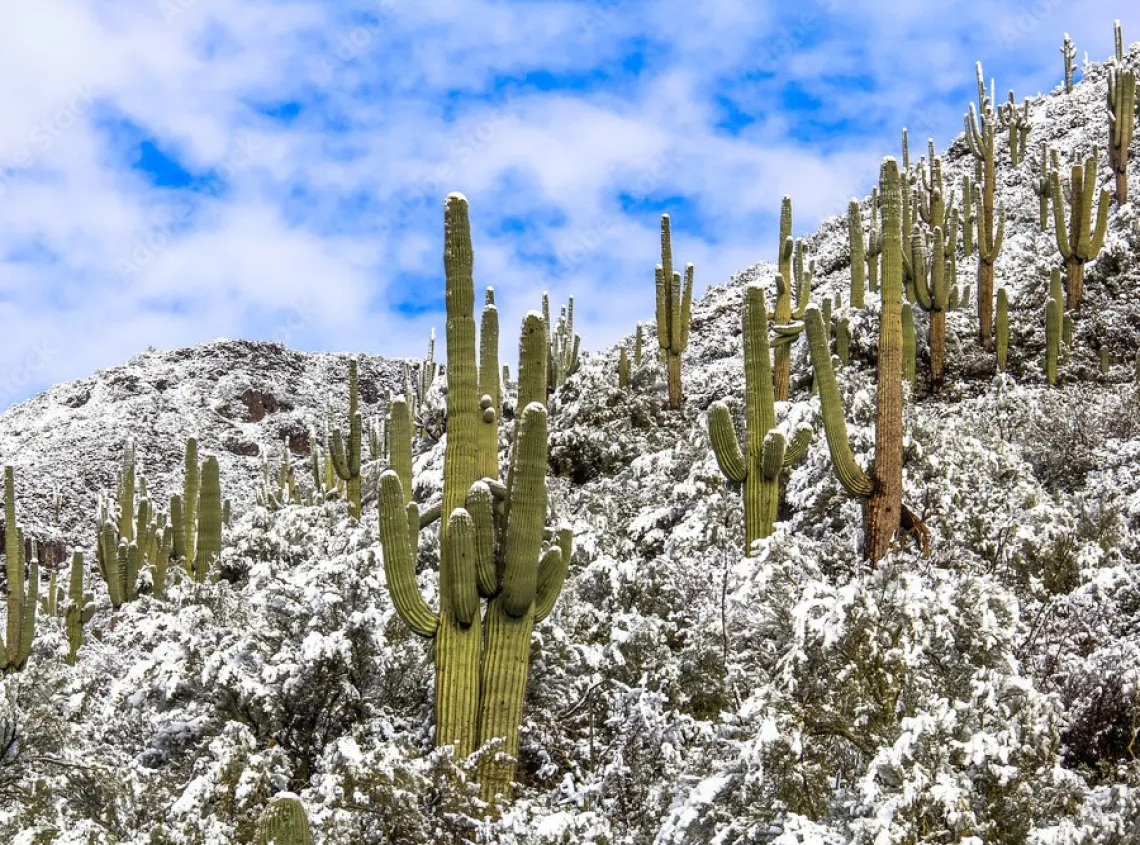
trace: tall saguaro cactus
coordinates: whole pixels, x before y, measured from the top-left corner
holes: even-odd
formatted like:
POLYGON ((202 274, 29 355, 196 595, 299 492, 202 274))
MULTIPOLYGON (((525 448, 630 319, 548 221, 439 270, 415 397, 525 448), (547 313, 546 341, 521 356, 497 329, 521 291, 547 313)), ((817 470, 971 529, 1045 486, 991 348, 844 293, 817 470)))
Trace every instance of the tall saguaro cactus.
POLYGON ((327 446, 335 470, 339 478, 346 483, 349 514, 353 519, 359 519, 361 512, 361 462, 362 420, 358 405, 358 366, 356 358, 351 358, 348 363, 349 371, 349 431, 347 440, 340 429, 330 425, 327 446))
POLYGON ((661 245, 662 263, 655 268, 657 336, 660 348, 665 356, 668 382, 668 408, 681 409, 683 398, 681 376, 681 366, 682 354, 688 343, 691 314, 692 291, 694 271, 691 263, 686 265, 683 283, 680 273, 673 271, 670 219, 669 214, 663 214, 661 220, 661 245))
POLYGON ((1106 232, 1111 195, 1107 189, 1101 189, 1095 228, 1092 223, 1092 206, 1096 183, 1098 150, 1094 147, 1091 155, 1086 158, 1083 164, 1073 164, 1070 176, 1070 218, 1068 227, 1064 218, 1065 206, 1059 171, 1054 170, 1051 175, 1052 195, 1056 241, 1065 263, 1067 274, 1066 294, 1067 308, 1071 310, 1079 307, 1084 297, 1084 265, 1098 254, 1103 244, 1106 232))
POLYGON ((83 591, 83 582, 84 566, 82 552, 75 551, 73 555, 71 564, 68 597, 65 614, 66 633, 69 646, 66 662, 72 666, 76 661, 78 652, 85 640, 83 629, 93 616, 95 608, 93 595, 83 591))
POLYGON ((5 673, 12 673, 23 668, 29 656, 34 633, 35 621, 39 600, 39 571, 38 562, 33 554, 28 577, 25 581, 25 562, 23 533, 17 524, 16 517, 13 467, 5 466, 4 486, 6 581, 6 639, 0 639, 0 668, 5 673))
POLYGON ((768 337, 768 318, 762 286, 751 284, 745 290, 743 314, 746 428, 746 443, 743 452, 737 440, 730 410, 724 402, 716 401, 710 407, 708 421, 710 439, 720 468, 728 479, 744 485, 745 551, 750 551, 753 542, 771 535, 778 513, 780 472, 787 466, 803 457, 810 443, 811 429, 801 427, 789 442, 776 427, 773 386, 768 337))
POLYGON ((1115 23, 1116 62, 1108 68, 1109 160, 1116 180, 1116 200, 1118 205, 1125 203, 1128 195, 1127 170, 1130 146, 1133 138, 1135 118, 1135 105, 1136 75, 1134 70, 1123 68, 1123 43, 1119 19, 1115 23))
POLYGON ((981 194, 981 212, 977 217, 977 236, 978 264, 977 291, 979 330, 979 341, 985 349, 993 349, 994 266, 1003 242, 1005 218, 1004 211, 999 211, 996 227, 994 201, 996 178, 994 152, 995 117, 991 98, 986 95, 981 63, 976 64, 979 101, 978 111, 971 102, 965 119, 965 133, 969 148, 982 167, 981 194))
POLYGON ((1076 48, 1067 31, 1063 38, 1063 44, 1059 49, 1062 54, 1064 63, 1064 85, 1066 93, 1071 93, 1073 88, 1074 76, 1074 62, 1076 55, 1076 48))
POLYGON ((819 310, 813 307, 808 309, 805 318, 812 361, 819 390, 829 449, 838 480, 849 493, 864 499, 865 556, 874 562, 887 553, 895 536, 903 526, 921 531, 921 525, 902 503, 902 382, 903 378, 901 214, 898 165, 893 157, 883 161, 880 173, 880 190, 883 201, 884 240, 876 408, 876 441, 873 467, 869 475, 856 463, 848 438, 843 408, 828 348, 826 331, 819 310))
MULTIPOLYGON (((776 324, 788 324, 792 319, 792 290, 795 286, 793 282, 795 278, 793 267, 793 259, 795 251, 795 242, 792 236, 792 201, 790 196, 784 195, 781 206, 778 263, 779 272, 776 285, 777 293, 773 316, 776 324)), ((787 401, 790 390, 791 343, 783 343, 776 346, 774 357, 773 388, 776 401, 787 401)))
POLYGON ((557 543, 544 547, 544 523, 546 514, 547 414, 544 405, 549 352, 543 316, 532 311, 525 317, 520 345, 519 394, 520 415, 505 486, 494 476, 481 478, 480 444, 484 433, 480 428, 499 412, 478 395, 474 313, 473 258, 466 198, 452 193, 445 204, 445 248, 447 324, 448 433, 445 451, 438 612, 430 609, 416 584, 415 551, 421 520, 416 504, 407 502, 399 474, 388 469, 380 477, 380 535, 389 590, 398 614, 417 635, 434 638, 436 723, 436 745, 453 745, 459 755, 466 756, 488 740, 502 740, 506 755, 485 757, 479 774, 486 800, 508 793, 514 774, 532 627, 552 610, 565 576, 572 541, 568 532, 560 532, 557 543), (485 618, 480 619, 480 597, 489 599, 485 618), (503 499, 501 509, 494 506, 494 497, 503 499))
POLYGON ((946 257, 946 242, 941 227, 936 227, 933 232, 933 244, 931 260, 927 265, 923 248, 918 237, 912 237, 912 260, 916 282, 916 304, 929 314, 928 329, 928 339, 930 350, 930 383, 932 391, 936 391, 944 381, 945 354, 946 314, 950 309, 950 293, 951 285, 948 279, 948 265, 946 257))
POLYGON ((848 223, 851 258, 851 278, 850 303, 853 308, 865 308, 865 286, 867 253, 860 208, 858 201, 853 198, 849 201, 848 212, 848 223))

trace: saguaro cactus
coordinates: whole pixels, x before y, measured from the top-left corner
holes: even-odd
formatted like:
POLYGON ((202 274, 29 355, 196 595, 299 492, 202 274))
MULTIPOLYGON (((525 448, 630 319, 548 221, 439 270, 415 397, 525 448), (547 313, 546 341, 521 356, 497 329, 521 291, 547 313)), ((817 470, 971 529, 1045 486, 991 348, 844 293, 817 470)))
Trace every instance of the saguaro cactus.
POLYGON ((996 331, 996 359, 999 372, 1004 372, 1006 368, 1009 336, 1008 297, 1004 287, 998 289, 997 296, 996 331))
POLYGON ((999 125, 1008 131, 1011 162, 1012 166, 1017 167, 1026 155, 1027 139, 1032 127, 1029 117, 1029 107, 1030 103, 1028 97, 1023 104, 1023 108, 1019 111, 1016 104, 1014 92, 1010 89, 1008 101, 998 108, 999 125))
POLYGON ((721 471, 731 480, 744 485, 745 551, 749 551, 754 541, 771 535, 778 514, 780 474, 783 468, 803 457, 810 443, 811 428, 800 427, 789 442, 776 427, 772 373, 769 355, 768 318, 762 286, 751 284, 745 290, 743 316, 746 428, 745 450, 740 449, 728 406, 722 401, 714 402, 709 410, 708 423, 710 439, 721 471))
POLYGON ((1040 147, 1040 161, 1041 171, 1039 176, 1034 179, 1033 187, 1039 201, 1039 227, 1041 231, 1046 231, 1049 223, 1049 201, 1052 193, 1051 178, 1052 172, 1059 169, 1059 159, 1057 151, 1048 149, 1045 141, 1042 141, 1040 147))
POLYGON ((556 547, 542 548, 546 510, 547 414, 545 407, 548 345, 543 318, 533 311, 525 318, 520 346, 519 403, 522 408, 505 487, 495 477, 480 480, 478 454, 480 411, 484 420, 499 409, 481 406, 476 387, 478 377, 475 350, 473 259, 466 198, 452 193, 445 204, 445 268, 447 280, 448 432, 444 461, 439 611, 431 611, 417 587, 414 549, 422 520, 415 504, 407 504, 398 473, 387 470, 380 477, 380 534, 389 589, 398 614, 415 633, 435 639, 436 744, 453 745, 460 756, 470 754, 483 742, 497 738, 505 743, 506 756, 485 758, 480 774, 485 798, 508 792, 514 772, 532 626, 552 610, 564 578, 570 550, 570 532, 561 532, 556 547), (479 597, 490 598, 485 619, 480 619, 479 597), (501 511, 492 504, 495 496, 503 499, 501 511))
MULTIPOLYGON (((794 278, 793 259, 795 251, 795 242, 792 236, 792 201, 790 196, 785 195, 782 200, 780 222, 778 261, 779 272, 776 282, 777 293, 773 316, 776 324, 789 324, 792 319, 792 290, 794 286, 794 278)), ((789 395, 790 383, 791 343, 781 343, 775 348, 773 382, 775 401, 786 401, 789 395)))
POLYGON ((340 428, 329 426, 327 447, 334 468, 339 478, 346 483, 349 515, 355 519, 359 519, 361 512, 361 460, 362 420, 358 405, 358 367, 356 358, 350 358, 348 363, 349 373, 349 433, 346 441, 340 428))
POLYGON ((1076 48, 1070 37, 1069 33, 1064 33, 1063 44, 1059 49, 1062 54, 1064 63, 1064 85, 1066 93, 1071 93, 1073 88, 1074 76, 1074 62, 1076 55, 1076 48))
POLYGON ((859 202, 853 198, 849 201, 848 212, 848 221, 851 258, 851 278, 850 301, 851 306, 857 308, 865 308, 865 279, 867 254, 859 202))
POLYGON ((902 503, 902 377, 903 373, 901 216, 898 166, 894 158, 886 158, 880 170, 880 190, 883 201, 884 242, 879 343, 875 459, 869 475, 856 462, 848 439, 842 404, 827 343, 827 338, 819 310, 811 306, 805 317, 812 361, 818 383, 829 450, 838 479, 848 492, 864 499, 865 556, 874 562, 886 554, 901 526, 922 533, 922 525, 902 503))
POLYGON ((1064 259, 1067 273, 1066 304, 1069 310, 1078 309, 1084 297, 1084 264, 1096 257, 1103 245, 1107 226, 1111 196, 1107 189, 1101 189, 1095 229, 1092 224, 1092 203, 1095 190, 1098 152, 1095 146, 1091 155, 1086 158, 1083 164, 1073 164, 1070 176, 1070 220, 1067 228, 1064 217, 1065 205, 1059 172, 1053 170, 1051 177, 1055 232, 1058 249, 1064 259))
POLYGON ((982 167, 981 194, 981 212, 977 217, 977 231, 978 267, 977 290, 979 329, 979 341, 985 349, 993 349, 992 327, 994 291, 993 286, 994 266, 1003 242, 1005 218, 1004 211, 999 212, 996 229, 994 219, 994 197, 996 181, 994 150, 995 117, 991 98, 986 95, 980 62, 976 64, 979 101, 979 111, 971 104, 965 119, 965 133, 969 148, 982 167))
POLYGON ((1045 319, 1046 325, 1046 356, 1045 369, 1047 381, 1050 386, 1054 386, 1057 381, 1057 370, 1060 353, 1061 331, 1060 326, 1062 322, 1061 305, 1057 299, 1050 297, 1047 302, 1045 319))
POLYGON ((258 822, 255 845, 311 845, 312 841, 310 825, 303 803, 294 795, 281 795, 273 800, 267 807, 258 822))
POLYGON ((946 244, 942 229, 937 226, 933 232, 933 247, 930 262, 926 263, 924 250, 917 236, 912 236, 912 261, 916 282, 916 304, 929 314, 928 327, 928 341, 930 349, 930 385, 932 391, 936 391, 944 381, 945 354, 946 314, 950 309, 950 284, 948 280, 948 264, 946 256, 946 244))
POLYGON ((625 389, 629 387, 630 369, 630 361, 624 344, 620 349, 619 353, 618 374, 618 385, 620 389, 625 389))
POLYGON ((579 362, 580 336, 574 332, 574 301, 572 295, 568 300, 568 305, 562 308, 557 323, 551 325, 548 294, 543 293, 543 317, 549 342, 547 383, 548 393, 552 393, 564 384, 566 380, 578 370, 579 362))
POLYGON ((95 608, 93 595, 83 591, 83 554, 77 551, 73 553, 70 572, 69 588, 65 616, 66 631, 69 647, 66 661, 70 666, 76 662, 78 651, 85 641, 83 629, 93 616, 95 608))
POLYGON ((1119 19, 1115 24, 1116 62, 1108 67, 1109 160, 1116 180, 1116 200, 1118 205, 1125 203, 1128 195, 1127 174, 1128 157, 1134 131, 1136 78, 1135 71, 1123 68, 1123 43, 1119 19))
MULTIPOLYGON (((478 471, 481 476, 497 477, 499 470, 499 426, 502 408, 501 387, 501 372, 498 353, 499 341, 499 323, 493 288, 489 287, 485 290, 484 305, 481 316, 479 346, 479 379, 478 390, 482 414, 479 428, 478 471)), ((577 369, 577 352, 579 340, 576 334, 571 348, 572 360, 564 364, 570 373, 577 369)), ((571 297, 569 308, 572 316, 573 301, 571 297)), ((566 330, 572 333, 572 322, 566 330)))
POLYGON ((4 484, 6 577, 6 639, 0 639, 0 668, 5 673, 12 673, 23 668, 29 656, 34 634, 35 622, 39 598, 39 571, 38 562, 33 555, 26 583, 25 573, 24 538, 16 520, 13 467, 6 465, 4 484))
POLYGON ((663 213, 661 220, 661 243, 662 263, 655 268, 656 286, 656 313, 658 342, 666 361, 668 385, 668 408, 681 409, 683 399, 681 377, 681 356, 688 343, 691 314, 692 289, 694 272, 692 263, 686 265, 683 285, 680 274, 674 272, 671 244, 670 216, 663 213))

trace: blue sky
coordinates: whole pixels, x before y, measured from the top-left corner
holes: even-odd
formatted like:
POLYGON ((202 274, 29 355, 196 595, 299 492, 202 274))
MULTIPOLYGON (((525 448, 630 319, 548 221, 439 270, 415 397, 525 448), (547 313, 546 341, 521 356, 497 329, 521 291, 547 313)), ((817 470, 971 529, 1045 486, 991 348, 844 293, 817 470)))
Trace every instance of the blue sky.
POLYGON ((1060 84, 1062 32, 1071 32, 1081 58, 1103 61, 1112 51, 1112 20, 1121 14, 1126 40, 1140 39, 1140 14, 1123 12, 1119 2, 914 3, 904 8, 879 0, 807 0, 791 3, 504 0, 373 0, 367 3, 252 0, 47 0, 5 6, 0 34, 0 188, 0 410, 60 381, 119 363, 150 345, 167 349, 228 336, 281 341, 300 349, 420 356, 432 327, 443 328, 442 199, 455 189, 469 196, 479 285, 494 285, 504 322, 504 360, 514 359, 515 326, 548 288, 556 304, 575 294, 577 323, 587 350, 610 345, 652 314, 659 214, 672 213, 676 261, 695 263, 698 291, 773 253, 780 197, 792 194, 798 235, 869 190, 881 156, 896 152, 900 127, 908 125, 916 159, 932 135, 940 148, 956 135, 974 90, 973 63, 980 58, 1002 97, 1012 86, 1020 99, 1060 84))

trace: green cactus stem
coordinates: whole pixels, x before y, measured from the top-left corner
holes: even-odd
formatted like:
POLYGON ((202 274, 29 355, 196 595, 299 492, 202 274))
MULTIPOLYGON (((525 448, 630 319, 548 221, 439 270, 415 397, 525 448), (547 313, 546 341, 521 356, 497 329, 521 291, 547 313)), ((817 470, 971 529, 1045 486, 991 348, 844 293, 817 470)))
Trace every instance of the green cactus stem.
POLYGON ((1102 346, 1099 351, 1099 367, 1102 375, 1108 375, 1111 369, 1111 353, 1107 346, 1102 346))
POLYGON ((916 361, 917 357, 915 323, 914 325, 913 309, 910 303, 903 303, 901 307, 902 351, 903 355, 902 362, 902 379, 911 386, 912 392, 915 387, 917 371, 916 361))
POLYGON ((78 652, 85 640, 84 627, 94 615, 95 608, 93 595, 83 591, 83 574, 84 566, 82 552, 75 551, 72 557, 69 582, 68 599, 65 614, 65 623, 69 649, 66 661, 71 666, 76 662, 78 652))
POLYGON ((222 500, 220 486, 219 465, 216 457, 210 455, 204 459, 201 469, 201 482, 198 519, 197 544, 194 559, 194 581, 203 584, 217 563, 222 547, 222 500))
POLYGON ((551 325, 548 295, 544 291, 543 298, 543 314, 549 345, 547 387, 550 394, 562 386, 569 377, 576 373, 579 367, 580 336, 574 333, 574 299, 570 297, 567 305, 560 310, 559 318, 556 324, 551 325))
POLYGON ((303 803, 293 795, 283 794, 274 799, 266 808, 258 822, 255 845, 312 845, 312 836, 309 821, 303 803))
POLYGON ((1134 133, 1136 76, 1135 71, 1123 67, 1123 46, 1119 21, 1115 21, 1115 30, 1118 57, 1116 63, 1109 66, 1108 77, 1109 161, 1115 177, 1115 191, 1117 204, 1122 205, 1128 201, 1127 169, 1130 147, 1134 133))
POLYGON ((998 288, 997 297, 996 328, 996 358, 998 371, 1002 373, 1006 370, 1009 336, 1008 298, 1005 288, 998 288))
POLYGON ((4 673, 13 673, 23 668, 29 656, 35 628, 35 621, 39 600, 39 569, 37 555, 33 554, 27 578, 25 583, 25 558, 24 537, 16 519, 14 484, 14 469, 6 465, 4 484, 6 578, 6 638, 0 638, 0 666, 4 673))
POLYGON ((919 168, 922 189, 917 196, 917 209, 922 220, 931 228, 937 227, 948 228, 950 217, 953 213, 954 207, 953 191, 948 199, 944 190, 941 158, 935 155, 933 140, 929 140, 928 145, 929 166, 919 168))
POLYGON ((671 222, 668 214, 663 214, 661 220, 661 249, 662 261, 655 269, 657 334, 659 346, 667 367, 668 395, 667 407, 676 411, 682 407, 683 397, 681 375, 682 354, 688 343, 691 318, 692 291, 694 270, 691 263, 686 265, 683 283, 680 273, 674 272, 671 242, 671 222))
POLYGON ((636 327, 633 362, 634 367, 640 367, 642 363, 643 349, 643 325, 639 322, 636 327))
POLYGON ((728 479, 744 485, 745 552, 750 551, 755 541, 771 535, 778 515, 780 474, 783 468, 802 458, 810 444, 811 430, 806 427, 797 430, 790 442, 776 428, 774 393, 768 338, 768 317, 762 286, 751 284, 745 290, 743 316, 746 428, 745 450, 740 449, 728 406, 723 402, 714 402, 709 410, 708 423, 710 440, 721 470, 728 479))
POLYGON ((493 288, 487 287, 485 293, 483 310, 481 315, 479 356, 479 380, 478 391, 480 398, 481 419, 479 425, 478 474, 488 477, 497 477, 499 473, 499 433, 502 405, 499 357, 499 323, 493 288))
POLYGON ((358 366, 356 358, 350 358, 348 363, 349 373, 349 433, 346 441, 341 429, 329 426, 327 448, 337 475, 347 486, 347 492, 349 516, 358 520, 361 514, 361 462, 362 420, 358 405, 358 366))
POLYGON ((630 373, 630 361, 624 345, 620 349, 619 353, 618 372, 618 383, 619 389, 627 389, 629 385, 630 373))
POLYGON ((1041 141, 1039 160, 1041 169, 1040 175, 1033 180, 1033 189, 1039 200, 1039 227, 1041 231, 1047 231, 1049 222, 1049 203, 1052 193, 1051 180, 1053 171, 1059 169, 1059 157, 1057 151, 1048 149, 1045 141, 1041 141))
POLYGON ((1055 386, 1057 382, 1057 371, 1060 348, 1060 332, 1058 327, 1061 322, 1061 306, 1058 300, 1051 297, 1047 300, 1046 311, 1046 356, 1045 369, 1047 381, 1050 386, 1055 386))
MULTIPOLYGON (((928 327, 928 342, 930 350, 930 386, 932 391, 937 391, 944 381, 945 357, 946 313, 950 310, 950 285, 948 280, 953 272, 947 258, 947 245, 941 227, 933 229, 933 243, 931 259, 927 264, 924 249, 917 236, 912 238, 912 257, 916 286, 916 304, 929 314, 928 327)), ((904 307, 903 323, 904 341, 904 379, 907 369, 907 362, 910 356, 905 348, 908 329, 904 307)), ((949 251, 953 251, 955 245, 951 244, 949 251)))
POLYGON ((871 218, 865 251, 867 266, 867 280, 869 292, 877 293, 879 289, 879 259, 882 253, 883 241, 878 187, 874 187, 872 191, 871 200, 871 218))
POLYGON ((902 376, 903 358, 902 315, 901 193, 898 184, 900 176, 895 159, 887 158, 880 169, 880 186, 883 203, 884 241, 879 342, 875 459, 869 475, 855 460, 848 438, 843 409, 820 312, 814 307, 808 309, 805 319, 812 361, 819 387, 825 430, 837 478, 849 493, 864 499, 865 557, 875 562, 886 554, 901 526, 923 534, 922 524, 902 503, 902 376))
POLYGON ((976 188, 976 184, 968 174, 963 174, 962 181, 963 198, 962 205, 962 216, 963 252, 967 257, 973 254, 975 250, 974 234, 977 221, 978 210, 981 204, 980 192, 976 188))
MULTIPOLYGON (((774 310, 774 319, 777 324, 789 324, 793 318, 791 297, 795 278, 793 264, 795 249, 795 242, 792 236, 792 201, 790 196, 785 195, 782 200, 781 208, 778 253, 777 295, 774 310)), ((787 401, 790 389, 791 342, 777 344, 774 354, 773 388, 776 401, 787 401)))
POLYGON ((1076 48, 1068 32, 1064 33, 1063 44, 1059 49, 1063 56, 1064 68, 1064 85, 1066 93, 1071 93, 1073 89, 1074 77, 1074 62, 1076 55, 1076 48))
POLYGON ((1065 219, 1065 202, 1059 172, 1053 170, 1051 177, 1054 224, 1057 246, 1064 260, 1067 272, 1066 307, 1070 311, 1079 308, 1084 297, 1084 265, 1099 253, 1104 241, 1108 220, 1111 195, 1107 189, 1101 189, 1095 228, 1092 223, 1092 205, 1095 192, 1098 150, 1094 147, 1091 155, 1081 164, 1073 165, 1070 175, 1070 219, 1067 225, 1065 219))
MULTIPOLYGON (((186 440, 184 455, 184 490, 182 498, 182 548, 184 552, 183 567, 188 574, 193 574, 193 559, 196 543, 200 486, 200 467, 198 459, 198 444, 195 438, 191 437, 186 440)), ((179 531, 176 524, 175 530, 179 531)))
POLYGON ((859 203, 853 197, 848 204, 848 225, 851 256, 851 277, 850 300, 852 307, 859 308, 865 308, 866 260, 866 246, 859 203))

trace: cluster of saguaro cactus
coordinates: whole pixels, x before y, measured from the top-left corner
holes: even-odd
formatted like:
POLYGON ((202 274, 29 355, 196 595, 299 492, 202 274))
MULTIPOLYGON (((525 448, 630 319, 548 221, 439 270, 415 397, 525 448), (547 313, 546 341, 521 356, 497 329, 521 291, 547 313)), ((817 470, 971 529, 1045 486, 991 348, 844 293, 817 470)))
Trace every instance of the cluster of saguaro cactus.
POLYGON ((283 439, 282 460, 276 472, 271 472, 268 457, 263 458, 261 482, 255 494, 257 504, 270 510, 276 510, 288 504, 301 504, 302 497, 298 486, 292 461, 288 434, 283 439))
POLYGON ((1129 151, 1134 133, 1136 76, 1135 71, 1123 67, 1123 43, 1119 19, 1116 20, 1114 34, 1116 62, 1108 67, 1109 161, 1115 177, 1116 186, 1115 192, 1118 205, 1128 201, 1127 170, 1129 151))
POLYGON ((1084 296, 1084 265, 1098 254, 1103 244, 1107 226, 1111 196, 1107 189, 1101 190, 1095 227, 1092 222, 1093 198, 1095 194, 1098 150, 1094 147, 1091 155, 1085 158, 1084 162, 1072 165, 1069 184, 1070 212, 1068 226, 1065 220, 1065 201, 1059 170, 1051 172, 1051 187, 1056 243, 1065 263, 1067 273, 1066 292, 1066 307, 1071 310, 1079 308, 1084 296))
POLYGON ((219 465, 216 457, 208 456, 199 464, 197 439, 187 438, 184 457, 184 486, 182 495, 173 494, 170 503, 170 522, 173 529, 171 549, 171 558, 181 563, 182 568, 197 583, 204 583, 221 553, 222 529, 227 509, 221 495, 219 465))
POLYGON ((282 795, 277 797, 267 806, 258 822, 255 845, 311 845, 312 841, 310 825, 303 803, 293 795, 282 795))
POLYGON ((1024 101, 1021 111, 1017 108, 1014 92, 1010 89, 1007 102, 998 107, 998 118, 1000 127, 1008 131, 1011 165, 1017 167, 1025 157, 1028 137, 1032 127, 1029 117, 1029 108, 1030 102, 1028 98, 1024 101))
POLYGON ((994 153, 995 116, 991 98, 986 94, 980 61, 976 66, 979 102, 977 111, 972 102, 965 118, 965 133, 969 148, 977 161, 982 165, 980 212, 977 216, 976 244, 978 253, 977 302, 979 326, 979 341, 984 348, 993 349, 993 332, 994 266, 1003 242, 1005 218, 1004 211, 1000 211, 995 225, 994 197, 996 184, 994 153))
POLYGON ((485 756, 479 774, 485 799, 508 793, 514 775, 532 626, 551 612, 561 588, 571 550, 568 530, 548 539, 544 527, 546 515, 547 413, 545 406, 549 348, 543 317, 531 311, 524 321, 520 345, 518 424, 505 485, 498 480, 497 437, 493 476, 485 473, 493 464, 486 452, 491 440, 481 436, 481 426, 498 426, 499 409, 478 394, 479 374, 475 340, 473 256, 466 198, 452 193, 445 203, 445 248, 447 325, 448 433, 444 461, 444 491, 441 512, 440 596, 438 612, 430 609, 417 588, 414 551, 424 518, 407 498, 397 472, 387 470, 380 478, 380 534, 389 589, 398 614, 415 633, 435 639, 436 745, 453 745, 460 756, 470 754, 488 740, 502 740, 506 754, 485 756), (480 618, 480 597, 488 599, 485 616, 480 618))
POLYGON ((567 306, 562 307, 556 324, 551 323, 548 294, 544 292, 542 305, 545 328, 549 344, 547 386, 551 394, 560 387, 579 369, 580 336, 574 332, 574 297, 569 297, 567 306))
POLYGON ((39 593, 39 572, 38 561, 34 553, 30 565, 30 571, 25 579, 25 553, 23 533, 16 520, 13 467, 5 466, 4 486, 6 581, 6 637, 0 640, 0 668, 5 673, 12 673, 23 668, 29 656, 34 635, 39 593))
POLYGON ((935 154, 933 139, 928 141, 929 166, 919 168, 922 189, 918 195, 917 209, 922 220, 931 228, 940 227, 946 231, 955 212, 953 191, 947 196, 944 189, 941 158, 935 154))
POLYGON ((358 404, 358 366, 356 358, 351 358, 348 363, 349 387, 349 426, 347 439, 341 429, 332 425, 331 418, 327 430, 327 449, 334 469, 337 475, 347 486, 348 509, 350 517, 359 519, 361 512, 361 469, 362 419, 358 404))
POLYGON ((805 319, 812 362, 818 383, 829 450, 838 479, 848 492, 865 500, 865 556, 874 562, 886 554, 900 528, 922 532, 922 526, 902 503, 902 396, 903 362, 902 299, 903 276, 900 178, 896 159, 886 158, 880 172, 884 236, 879 343, 875 457, 870 475, 856 463, 848 438, 842 403, 835 377, 822 318, 817 308, 808 307, 805 319))
POLYGON ((743 316, 746 430, 745 450, 741 450, 728 406, 723 402, 713 402, 708 417, 709 436, 719 465, 726 478, 744 485, 745 551, 749 550, 755 540, 770 536, 777 518, 779 499, 779 477, 784 467, 802 458, 810 444, 811 429, 803 426, 789 440, 776 428, 772 371, 769 354, 768 317, 762 286, 752 284, 745 289, 743 316))
POLYGON ((663 214, 661 220, 661 263, 655 267, 656 297, 656 317, 658 342, 667 367, 668 397, 667 407, 680 410, 683 400, 681 373, 682 354, 688 344, 694 271, 693 264, 687 263, 683 282, 680 273, 673 271, 670 219, 669 214, 663 214))
POLYGON ((951 309, 952 268, 947 259, 947 251, 956 250, 955 238, 947 243, 941 227, 935 227, 932 236, 932 253, 929 263, 926 258, 923 239, 917 231, 912 236, 912 253, 911 260, 915 282, 915 303, 928 313, 928 341, 930 352, 930 388, 935 392, 943 383, 945 372, 946 313, 951 309))
POLYGON ((1074 76, 1074 62, 1076 55, 1076 48, 1068 32, 1064 33, 1063 44, 1059 49, 1063 56, 1064 68, 1064 85, 1066 93, 1071 93, 1073 88, 1074 76))

